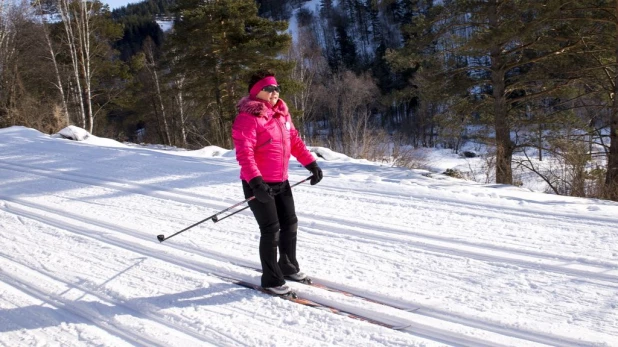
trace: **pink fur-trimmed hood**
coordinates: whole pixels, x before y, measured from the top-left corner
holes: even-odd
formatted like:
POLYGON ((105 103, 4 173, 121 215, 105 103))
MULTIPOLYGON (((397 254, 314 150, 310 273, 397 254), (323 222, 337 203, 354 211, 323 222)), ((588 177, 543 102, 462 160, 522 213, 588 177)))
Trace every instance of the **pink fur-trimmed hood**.
POLYGON ((283 115, 287 115, 289 111, 287 105, 283 100, 279 99, 277 103, 273 106, 262 100, 251 98, 250 96, 246 96, 239 101, 237 105, 238 113, 245 113, 250 114, 255 116, 264 117, 268 118, 268 114, 271 109, 275 114, 283 115))

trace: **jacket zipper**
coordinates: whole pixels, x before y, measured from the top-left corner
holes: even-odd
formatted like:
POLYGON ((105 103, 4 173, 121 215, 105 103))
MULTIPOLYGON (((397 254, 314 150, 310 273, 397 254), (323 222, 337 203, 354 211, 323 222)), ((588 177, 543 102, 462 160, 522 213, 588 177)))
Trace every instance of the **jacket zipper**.
POLYGON ((284 130, 284 125, 278 119, 279 129, 280 129, 281 141, 283 151, 283 155, 281 159, 281 163, 282 173, 285 172, 285 156, 287 155, 286 150, 285 138, 284 134, 285 128, 284 130))

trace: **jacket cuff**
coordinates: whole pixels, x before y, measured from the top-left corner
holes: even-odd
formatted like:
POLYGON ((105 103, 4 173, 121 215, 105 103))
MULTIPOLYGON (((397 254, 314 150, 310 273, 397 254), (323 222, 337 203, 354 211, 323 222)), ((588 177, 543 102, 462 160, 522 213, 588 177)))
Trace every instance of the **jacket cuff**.
POLYGON ((318 167, 317 161, 314 161, 310 163, 306 165, 305 164, 305 168, 310 171, 313 169, 318 167))

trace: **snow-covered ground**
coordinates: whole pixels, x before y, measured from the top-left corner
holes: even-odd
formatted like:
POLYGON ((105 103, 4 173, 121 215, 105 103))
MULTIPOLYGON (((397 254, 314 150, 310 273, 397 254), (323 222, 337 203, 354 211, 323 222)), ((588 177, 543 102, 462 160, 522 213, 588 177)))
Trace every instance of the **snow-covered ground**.
MULTIPOLYGON (((319 161, 326 177, 319 185, 302 184, 293 188, 300 222, 298 251, 302 269, 322 283, 404 307, 419 307, 417 311, 409 312, 295 283, 290 284, 301 296, 409 328, 393 330, 289 302, 226 282, 213 274, 228 276, 259 283, 259 273, 244 266, 258 266, 258 228, 248 209, 216 224, 209 221, 159 244, 156 234, 170 235, 243 199, 234 153, 220 149, 195 151, 165 151, 127 145, 91 136, 79 142, 49 136, 27 128, 13 127, 0 130, 0 346, 431 346, 618 346, 618 203, 549 195, 513 187, 472 183, 422 171, 413 171, 343 158, 319 161)), ((298 182, 309 173, 292 160, 290 182, 298 182)))

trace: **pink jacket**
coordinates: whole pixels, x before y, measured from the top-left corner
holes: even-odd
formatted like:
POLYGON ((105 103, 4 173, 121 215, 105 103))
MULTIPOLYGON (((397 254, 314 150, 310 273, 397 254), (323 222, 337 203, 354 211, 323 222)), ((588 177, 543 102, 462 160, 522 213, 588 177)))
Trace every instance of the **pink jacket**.
POLYGON ((286 104, 281 99, 272 107, 268 102, 248 97, 239 100, 237 107, 239 112, 233 124, 232 135, 236 152, 236 157, 241 167, 240 172, 240 178, 248 182, 258 176, 262 176, 265 182, 282 182, 288 179, 288 167, 291 154, 304 166, 316 160, 305 145, 294 126, 286 104))

